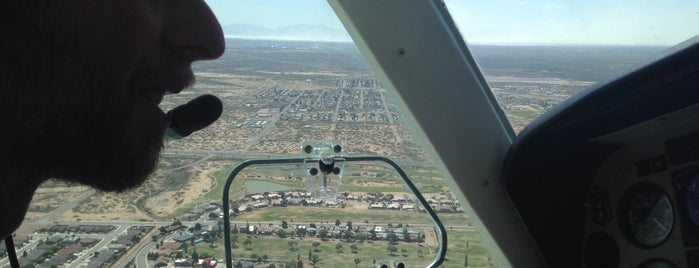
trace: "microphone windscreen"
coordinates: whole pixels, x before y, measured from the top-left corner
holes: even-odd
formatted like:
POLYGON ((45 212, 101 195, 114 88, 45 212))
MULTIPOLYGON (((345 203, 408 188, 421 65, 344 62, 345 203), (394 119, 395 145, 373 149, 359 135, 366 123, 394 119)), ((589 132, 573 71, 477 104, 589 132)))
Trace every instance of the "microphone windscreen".
POLYGON ((170 120, 170 128, 183 137, 189 136, 192 132, 197 131, 206 127, 217 120, 220 116, 222 112, 222 103, 216 96, 205 94, 194 99, 167 112, 167 116, 170 120))

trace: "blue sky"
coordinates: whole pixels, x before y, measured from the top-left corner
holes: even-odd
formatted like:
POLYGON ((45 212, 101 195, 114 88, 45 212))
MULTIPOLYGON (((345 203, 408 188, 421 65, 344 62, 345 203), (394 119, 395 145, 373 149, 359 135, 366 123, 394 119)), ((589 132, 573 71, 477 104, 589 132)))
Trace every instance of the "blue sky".
MULTIPOLYGON (((466 0, 444 0, 463 35, 469 43, 528 44, 607 44, 672 45, 699 34, 699 1, 659 0, 584 0, 562 1, 551 0, 517 1, 489 0, 474 1, 466 0)), ((322 25, 341 30, 342 26, 325 0, 207 0, 223 25, 238 24, 249 24, 273 28, 297 24, 322 25)))

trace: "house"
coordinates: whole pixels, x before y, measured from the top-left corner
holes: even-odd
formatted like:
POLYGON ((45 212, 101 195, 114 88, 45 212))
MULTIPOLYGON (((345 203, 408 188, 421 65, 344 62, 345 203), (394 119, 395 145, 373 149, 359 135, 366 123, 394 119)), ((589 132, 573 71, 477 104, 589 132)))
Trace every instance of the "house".
POLYGON ((246 205, 242 205, 238 207, 238 211, 240 212, 244 212, 248 210, 248 206, 246 205))
POLYGON ((185 243, 190 241, 193 237, 193 236, 189 234, 184 234, 186 235, 177 236, 173 238, 173 240, 181 243, 185 243))
POLYGON ((100 268, 104 266, 105 266, 106 268, 105 263, 111 262, 109 261, 114 257, 115 253, 113 250, 100 250, 102 251, 95 252, 95 253, 86 267, 89 268, 100 268))
POLYGON ((402 206, 398 203, 395 202, 393 203, 388 204, 386 208, 388 209, 395 210, 399 210, 401 207, 402 206))
POLYGON ((169 261, 169 259, 163 256, 160 256, 155 260, 154 265, 156 267, 166 267, 168 265, 169 261))
POLYGON ((435 211, 438 212, 453 212, 451 206, 449 206, 439 205, 435 207, 435 211))
POLYGON ((370 204, 369 209, 382 209, 384 208, 384 204, 379 202, 374 203, 370 204))
POLYGON ((403 196, 395 196, 392 201, 395 202, 405 202, 406 200, 407 199, 403 196))
POLYGON ((160 246, 160 249, 166 248, 169 249, 173 250, 173 251, 181 249, 182 243, 178 242, 164 242, 162 246, 160 246))
POLYGON ((178 259, 174 261, 176 267, 189 267, 193 266, 193 260, 191 259, 178 259))
POLYGON ((80 245, 84 247, 91 247, 95 245, 101 241, 103 239, 95 238, 82 238, 80 241, 80 245))
POLYGON ((253 205, 254 208, 269 207, 269 203, 265 202, 258 202, 253 205))
POLYGON ((329 200, 331 201, 326 201, 326 206, 329 207, 335 208, 338 207, 337 202, 335 201, 329 200))

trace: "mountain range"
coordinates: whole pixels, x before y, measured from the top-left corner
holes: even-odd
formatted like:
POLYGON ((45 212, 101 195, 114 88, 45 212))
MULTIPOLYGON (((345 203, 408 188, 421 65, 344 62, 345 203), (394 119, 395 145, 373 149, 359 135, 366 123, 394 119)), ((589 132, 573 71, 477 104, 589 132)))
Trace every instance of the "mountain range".
POLYGON ((277 28, 272 28, 250 24, 232 24, 223 26, 224 36, 229 37, 259 39, 297 40, 318 41, 341 42, 351 42, 350 37, 344 29, 339 29, 322 25, 312 25, 302 24, 285 26, 277 28))

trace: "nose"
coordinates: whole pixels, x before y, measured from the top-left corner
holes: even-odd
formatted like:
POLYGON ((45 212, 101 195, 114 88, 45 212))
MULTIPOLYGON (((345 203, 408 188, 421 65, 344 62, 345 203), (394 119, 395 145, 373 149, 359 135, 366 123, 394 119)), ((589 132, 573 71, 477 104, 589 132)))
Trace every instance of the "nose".
POLYGON ((184 0, 180 1, 167 1, 166 11, 164 15, 163 34, 163 40, 166 45, 173 47, 191 61, 199 60, 214 59, 220 57, 223 53, 225 49, 225 44, 221 27, 213 12, 203 0, 184 0))

